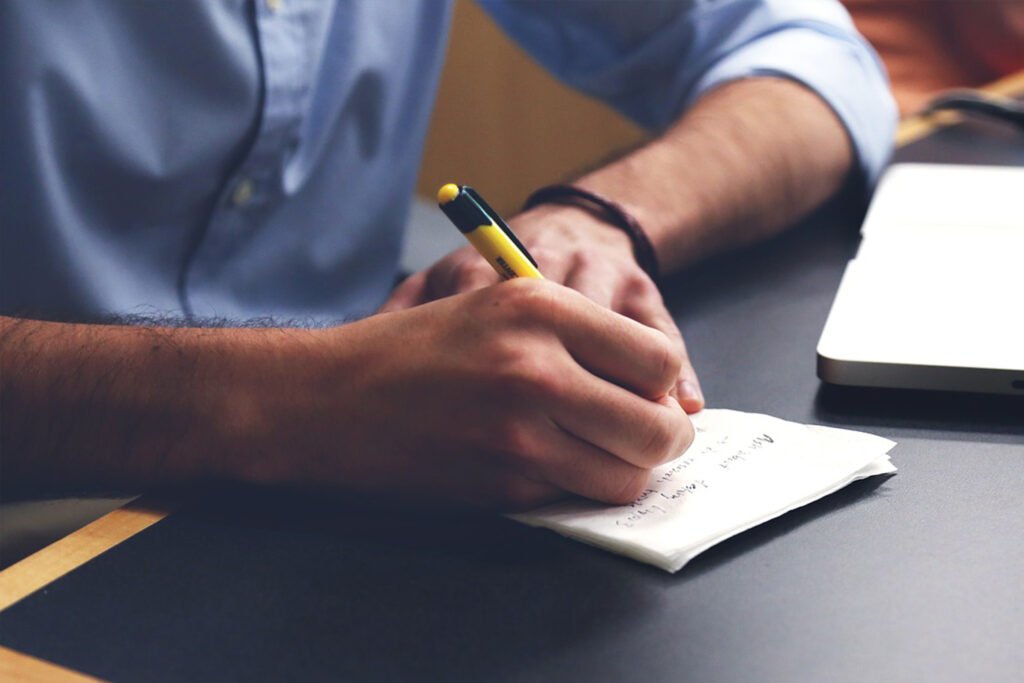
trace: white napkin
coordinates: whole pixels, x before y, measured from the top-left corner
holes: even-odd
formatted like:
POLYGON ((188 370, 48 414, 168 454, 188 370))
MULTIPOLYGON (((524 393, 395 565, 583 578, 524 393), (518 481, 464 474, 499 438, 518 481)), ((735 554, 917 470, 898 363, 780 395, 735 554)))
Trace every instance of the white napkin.
POLYGON ((553 504, 510 517, 529 525, 549 528, 568 537, 675 572, 704 550, 738 533, 830 494, 855 480, 896 471, 887 454, 896 442, 866 433, 790 422, 769 416, 722 409, 706 410, 692 417, 697 433, 692 446, 679 458, 654 470, 647 490, 630 506, 608 506, 580 499, 553 504))

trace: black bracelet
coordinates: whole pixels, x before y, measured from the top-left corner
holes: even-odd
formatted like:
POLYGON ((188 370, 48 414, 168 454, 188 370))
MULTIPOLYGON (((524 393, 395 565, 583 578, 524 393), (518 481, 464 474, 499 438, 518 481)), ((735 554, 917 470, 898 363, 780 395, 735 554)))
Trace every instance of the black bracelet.
POLYGON ((583 208, 611 225, 623 230, 629 237, 632 243, 634 256, 639 266, 657 283, 659 270, 656 254, 649 238, 638 222, 626 209, 616 202, 588 190, 572 185, 549 185, 534 191, 526 200, 523 207, 524 211, 545 203, 558 203, 583 208))

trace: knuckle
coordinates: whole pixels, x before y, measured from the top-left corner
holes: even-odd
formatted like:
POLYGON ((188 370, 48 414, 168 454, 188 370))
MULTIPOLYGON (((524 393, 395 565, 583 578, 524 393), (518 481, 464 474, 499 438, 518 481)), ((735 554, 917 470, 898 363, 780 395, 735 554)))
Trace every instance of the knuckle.
POLYGON ((493 435, 495 448, 507 465, 515 469, 521 469, 532 464, 539 457, 540 451, 536 438, 532 431, 524 421, 512 418, 500 422, 493 435))
POLYGON ((674 451, 675 455, 680 455, 689 449, 695 438, 695 430, 689 417, 680 409, 681 419, 682 423, 678 431, 678 442, 674 451))
POLYGON ((450 290, 451 278, 451 269, 449 261, 442 260, 426 271, 425 286, 430 292, 435 293, 444 292, 450 290))
POLYGON ((670 410, 671 416, 670 426, 671 432, 671 443, 664 455, 655 465, 659 465, 677 458, 687 450, 693 442, 695 435, 692 423, 683 410, 675 402, 670 410))
POLYGON ((568 390, 567 382, 555 373, 546 371, 542 363, 533 360, 529 366, 524 366, 515 375, 508 378, 506 388, 510 395, 525 406, 548 407, 563 401, 567 394, 568 390))
POLYGON ((504 380, 516 377, 523 372, 523 368, 529 366, 533 361, 532 345, 525 340, 519 339, 518 335, 498 334, 486 340, 487 352, 484 357, 484 361, 496 376, 504 380))
POLYGON ((503 300, 502 304, 516 323, 524 325, 549 324, 558 317, 561 307, 559 298, 553 284, 548 281, 526 278, 516 278, 505 283, 502 288, 503 300))
POLYGON ((542 270, 555 268, 567 259, 563 250, 555 249, 548 246, 539 245, 530 247, 530 253, 537 261, 542 266, 542 270))
POLYGON ((682 356, 679 350, 665 334, 659 332, 657 335, 658 339, 656 352, 660 369, 659 376, 668 382, 670 387, 678 376, 682 368, 682 356))
POLYGON ((644 463, 652 467, 660 464, 678 455, 676 449, 680 439, 679 431, 673 421, 669 421, 660 414, 648 420, 642 435, 642 447, 638 454, 644 463))
POLYGON ((661 302, 661 294, 656 284, 646 273, 641 270, 639 266, 636 266, 628 277, 626 284, 631 295, 635 297, 654 298, 661 302))
POLYGON ((591 252, 584 250, 578 250, 573 255, 573 264, 577 269, 586 270, 607 266, 606 260, 596 256, 591 252))
POLYGON ((632 503, 641 495, 648 485, 650 472, 648 470, 640 468, 631 468, 622 478, 617 481, 615 486, 609 497, 609 502, 621 505, 632 503))
POLYGON ((450 278, 454 289, 457 291, 464 291, 478 287, 489 280, 487 267, 477 262, 463 260, 453 264, 451 271, 450 278))
POLYGON ((556 373, 550 372, 539 362, 533 362, 530 366, 518 373, 512 383, 518 394, 528 401, 546 404, 552 401, 557 401, 566 394, 567 387, 565 381, 556 373))
POLYGON ((487 362, 489 371, 497 378, 502 388, 513 398, 533 401, 556 398, 562 395, 566 388, 566 382, 561 374, 553 366, 546 353, 535 344, 516 342, 510 339, 496 343, 498 347, 487 362))

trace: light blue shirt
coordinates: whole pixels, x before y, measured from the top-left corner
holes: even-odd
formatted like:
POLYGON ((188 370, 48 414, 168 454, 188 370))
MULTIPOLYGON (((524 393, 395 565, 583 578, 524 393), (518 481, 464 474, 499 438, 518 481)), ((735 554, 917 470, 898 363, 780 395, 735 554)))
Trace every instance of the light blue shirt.
MULTIPOLYGON (((0 203, 0 313, 33 317, 94 320, 113 314, 153 314, 333 320, 370 313, 385 299, 396 274, 401 239, 443 57, 451 9, 449 0, 67 0, 4 0, 0 5, 0 203)), ((889 154, 895 116, 882 68, 839 4, 830 0, 479 0, 506 31, 557 76, 655 131, 670 124, 698 95, 726 81, 764 73, 788 77, 811 87, 836 111, 851 137, 863 178, 873 182, 889 154)), ((482 71, 461 76, 467 88, 491 75, 482 71)))

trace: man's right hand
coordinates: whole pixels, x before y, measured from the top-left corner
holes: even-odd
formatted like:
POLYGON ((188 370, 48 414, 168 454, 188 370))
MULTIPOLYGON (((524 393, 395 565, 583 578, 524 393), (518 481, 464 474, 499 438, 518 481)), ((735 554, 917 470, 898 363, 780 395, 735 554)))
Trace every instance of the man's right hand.
MULTIPOLYGON (((454 500, 491 507, 525 508, 571 493, 610 503, 630 503, 645 489, 651 469, 681 454, 694 438, 689 419, 669 392, 678 378, 681 360, 665 334, 612 312, 569 289, 549 282, 520 279, 399 312, 382 314, 328 331, 296 357, 278 359, 287 390, 268 395, 255 423, 242 432, 244 452, 253 454, 244 473, 251 480, 388 492, 406 498, 454 500)), ((267 377, 268 368, 253 368, 254 373, 267 377)))
POLYGON ((458 501, 498 508, 524 508, 570 493, 610 503, 629 503, 644 490, 650 469, 680 454, 694 437, 687 415, 668 393, 678 377, 680 358, 667 335, 604 308, 576 292, 548 281, 516 280, 327 330, 273 329, 209 329, 84 325, 0 318, 0 434, 5 488, 133 490, 219 479, 373 492, 413 499, 458 501))

